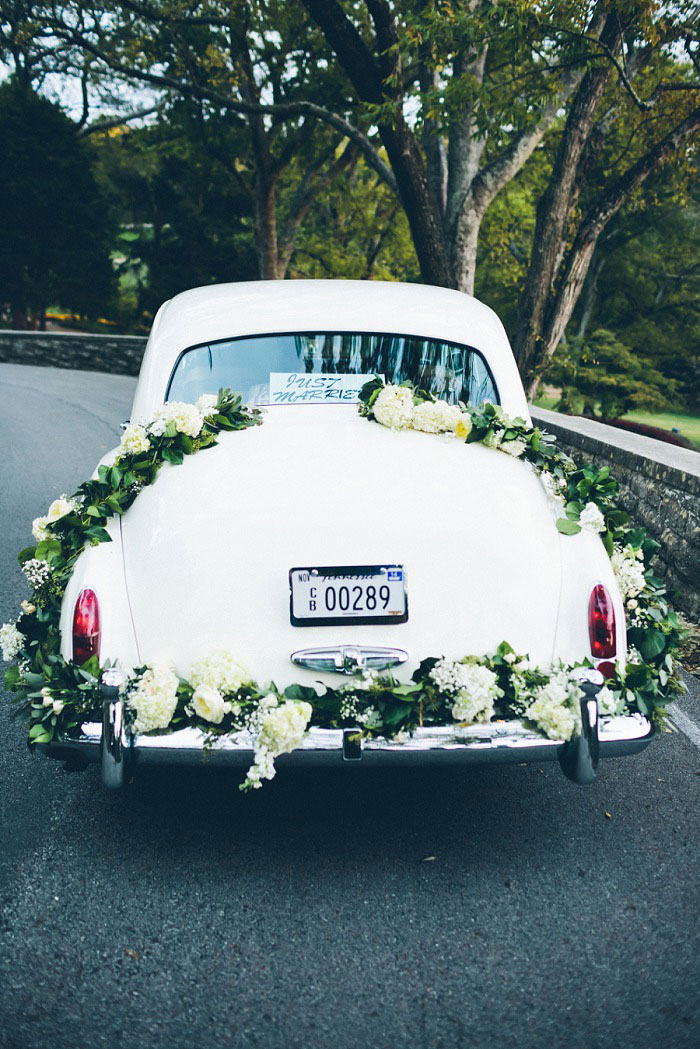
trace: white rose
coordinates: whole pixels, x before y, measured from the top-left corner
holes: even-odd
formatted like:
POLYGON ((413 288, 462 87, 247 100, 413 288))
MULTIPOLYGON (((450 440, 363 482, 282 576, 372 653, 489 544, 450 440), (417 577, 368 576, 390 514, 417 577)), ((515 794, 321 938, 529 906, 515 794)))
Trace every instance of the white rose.
POLYGON ((54 714, 60 714, 63 709, 65 705, 64 701, 60 699, 55 699, 52 704, 54 714))
POLYGON ((47 518, 48 522, 52 523, 67 515, 76 509, 78 504, 75 500, 69 499, 64 495, 51 503, 47 512, 47 518))
POLYGON ((196 714, 203 719, 214 724, 220 724, 225 714, 225 704, 221 693, 216 689, 206 685, 202 685, 193 692, 192 705, 196 714))

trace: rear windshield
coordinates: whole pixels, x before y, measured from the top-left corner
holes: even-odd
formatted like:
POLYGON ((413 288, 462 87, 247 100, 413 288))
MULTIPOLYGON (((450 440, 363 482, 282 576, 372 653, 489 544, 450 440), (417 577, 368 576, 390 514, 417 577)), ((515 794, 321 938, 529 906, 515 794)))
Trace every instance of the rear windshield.
POLYGON ((240 393, 247 404, 265 405, 315 400, 325 403, 333 400, 356 401, 360 386, 375 374, 381 374, 387 383, 400 383, 407 380, 451 403, 463 402, 477 405, 487 401, 498 403, 497 389, 485 360, 478 351, 467 346, 412 336, 363 333, 336 333, 323 332, 250 336, 195 346, 182 353, 172 373, 167 394, 167 400, 194 402, 200 395, 228 387, 240 393))

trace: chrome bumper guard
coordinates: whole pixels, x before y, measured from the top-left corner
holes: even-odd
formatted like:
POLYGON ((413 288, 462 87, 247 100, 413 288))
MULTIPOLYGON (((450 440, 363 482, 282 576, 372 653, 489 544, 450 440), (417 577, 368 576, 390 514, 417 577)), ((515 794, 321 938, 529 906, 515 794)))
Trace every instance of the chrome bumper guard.
MULTIPOLYGON (((652 724, 639 713, 620 717, 598 717, 596 699, 582 698, 583 733, 569 742, 546 739, 519 721, 497 721, 482 725, 427 726, 402 739, 359 738, 357 730, 311 728, 296 750, 277 759, 278 766, 411 766, 546 762, 557 759, 568 778, 580 784, 594 780, 598 757, 614 757, 637 753, 648 745, 653 734, 652 724)), ((37 746, 47 755, 76 765, 101 761, 103 783, 107 788, 121 788, 129 771, 147 765, 249 766, 253 760, 253 741, 245 730, 207 743, 207 735, 192 726, 169 733, 129 736, 122 720, 121 699, 106 697, 103 723, 85 723, 77 736, 37 746)))

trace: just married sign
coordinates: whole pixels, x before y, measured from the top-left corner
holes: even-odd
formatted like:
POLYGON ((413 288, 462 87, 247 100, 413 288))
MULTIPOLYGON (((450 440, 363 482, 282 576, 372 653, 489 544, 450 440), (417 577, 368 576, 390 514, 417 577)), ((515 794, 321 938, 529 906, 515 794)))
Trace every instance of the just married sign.
POLYGON ((270 373, 270 404, 331 403, 358 403, 360 389, 370 380, 374 378, 374 374, 282 373, 270 373))

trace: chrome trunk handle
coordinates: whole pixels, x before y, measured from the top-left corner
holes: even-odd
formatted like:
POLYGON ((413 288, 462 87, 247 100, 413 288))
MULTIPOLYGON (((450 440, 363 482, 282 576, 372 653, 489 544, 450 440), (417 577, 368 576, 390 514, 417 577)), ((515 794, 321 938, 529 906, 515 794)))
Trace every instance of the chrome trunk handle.
POLYGON ((295 652, 290 657, 293 664, 312 670, 323 672, 333 672, 347 674, 355 674, 364 670, 381 670, 405 663, 408 659, 408 653, 403 649, 385 647, 352 645, 351 644, 303 649, 295 652))

